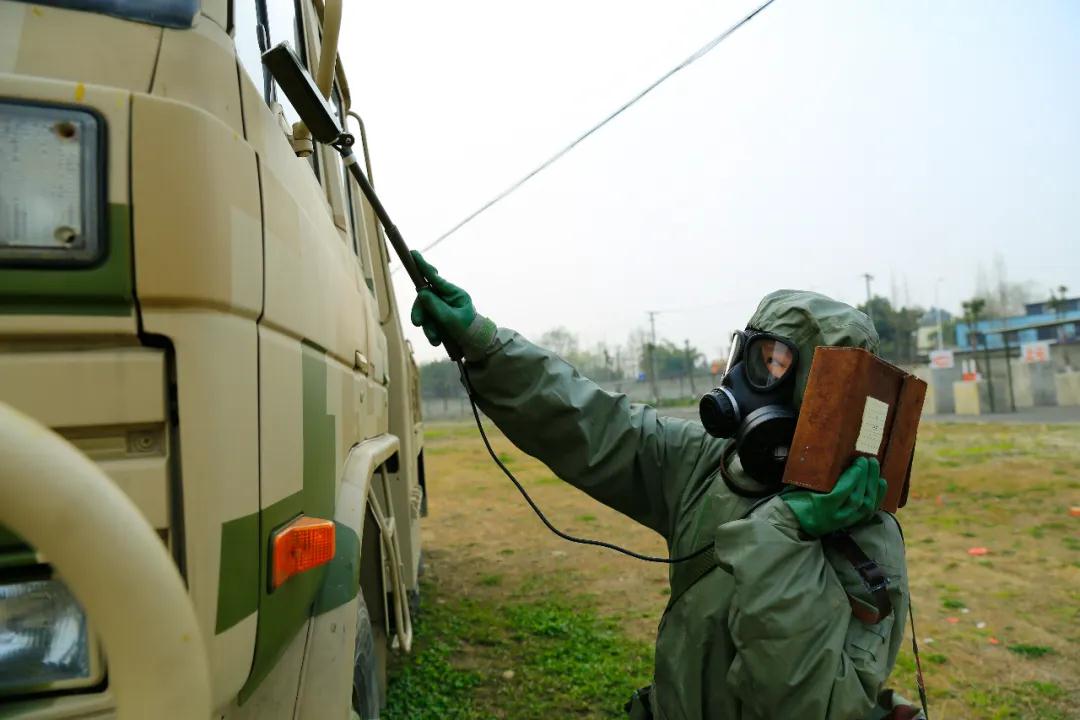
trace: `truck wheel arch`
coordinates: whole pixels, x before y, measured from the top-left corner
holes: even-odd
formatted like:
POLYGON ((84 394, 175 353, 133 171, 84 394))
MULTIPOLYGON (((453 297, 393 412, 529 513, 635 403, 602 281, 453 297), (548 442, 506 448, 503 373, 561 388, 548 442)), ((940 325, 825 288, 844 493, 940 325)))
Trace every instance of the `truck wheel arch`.
POLYGON ((305 673, 300 690, 299 706, 302 715, 324 708, 328 697, 340 697, 343 702, 351 699, 357 608, 362 600, 368 609, 378 658, 379 680, 385 688, 385 663, 389 648, 390 619, 404 615, 407 634, 403 646, 411 636, 406 592, 400 581, 400 573, 386 570, 397 556, 394 518, 378 517, 385 506, 378 501, 377 486, 397 457, 400 446, 397 436, 383 434, 357 444, 350 450, 343 467, 333 519, 337 527, 336 551, 316 604, 307 653, 309 659, 338 657, 334 672, 317 677, 305 673), (349 662, 341 662, 346 648, 349 662))

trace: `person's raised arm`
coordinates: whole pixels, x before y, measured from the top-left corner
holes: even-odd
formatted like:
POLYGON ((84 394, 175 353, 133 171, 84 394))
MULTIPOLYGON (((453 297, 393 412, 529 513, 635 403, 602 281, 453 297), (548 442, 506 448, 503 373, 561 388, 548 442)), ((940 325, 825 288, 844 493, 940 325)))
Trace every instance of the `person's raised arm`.
POLYGON ((720 444, 709 438, 698 424, 659 416, 652 407, 631 403, 626 396, 608 392, 581 375, 557 355, 534 345, 510 329, 500 329, 476 312, 467 293, 443 278, 416 252, 417 264, 433 286, 420 292, 412 311, 412 323, 422 328, 433 346, 449 339, 461 347, 477 404, 518 448, 547 464, 556 475, 617 510, 668 537, 674 512, 688 483, 703 474, 700 469, 716 465, 720 444))

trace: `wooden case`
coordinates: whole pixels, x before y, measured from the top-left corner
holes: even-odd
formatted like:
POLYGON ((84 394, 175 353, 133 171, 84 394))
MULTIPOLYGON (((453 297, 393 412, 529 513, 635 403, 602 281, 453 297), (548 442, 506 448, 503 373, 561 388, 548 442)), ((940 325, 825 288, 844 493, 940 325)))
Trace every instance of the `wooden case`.
POLYGON ((893 513, 906 503, 917 431, 927 387, 925 382, 863 349, 840 347, 818 347, 815 351, 795 433, 783 477, 784 483, 821 491, 831 490, 842 472, 860 455, 877 457, 889 488, 880 508, 893 513))

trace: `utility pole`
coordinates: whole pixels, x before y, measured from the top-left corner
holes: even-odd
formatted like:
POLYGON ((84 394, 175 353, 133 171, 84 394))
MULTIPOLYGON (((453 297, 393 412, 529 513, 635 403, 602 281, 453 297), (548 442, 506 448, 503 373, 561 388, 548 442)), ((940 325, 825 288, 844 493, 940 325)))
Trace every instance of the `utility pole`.
POLYGON ((656 377, 655 356, 656 337, 655 326, 655 317, 660 311, 647 311, 650 322, 650 342, 648 350, 649 373, 653 397, 655 406, 659 404, 659 394, 656 377))
POLYGON ((866 292, 866 302, 867 314, 871 321, 873 321, 873 317, 871 303, 871 289, 870 282, 874 279, 872 275, 868 273, 863 273, 862 276, 865 280, 866 292))
POLYGON ((934 302, 937 318, 937 346, 938 350, 943 350, 943 332, 942 313, 939 301, 938 287, 944 278, 939 277, 935 282, 934 291, 934 302))
MULTIPOLYGON (((1011 350, 1009 336, 1009 332, 1005 330, 1002 334, 1005 352, 1005 359, 1009 392, 1010 407, 1012 412, 1016 412, 1015 396, 1011 365, 1011 350)), ((1004 319, 1002 323, 1004 327, 1004 319)))
POLYGON ((689 379, 690 392, 691 396, 696 395, 696 391, 694 386, 693 373, 693 361, 690 350, 689 340, 685 338, 684 343, 686 361, 687 375, 689 379))

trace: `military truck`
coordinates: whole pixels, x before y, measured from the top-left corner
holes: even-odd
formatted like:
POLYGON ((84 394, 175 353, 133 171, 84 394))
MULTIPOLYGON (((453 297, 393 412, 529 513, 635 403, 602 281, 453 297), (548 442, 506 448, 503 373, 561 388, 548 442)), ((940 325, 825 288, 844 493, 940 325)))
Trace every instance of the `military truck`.
POLYGON ((267 47, 286 40, 318 83, 341 122, 365 138, 337 53, 342 0, 50 0, 45 4, 0 0, 0 581, 0 716, 23 718, 323 718, 376 717, 384 697, 386 652, 410 649, 421 553, 419 526, 426 505, 418 374, 395 302, 382 230, 336 151, 312 143, 293 108, 259 61, 267 47))

